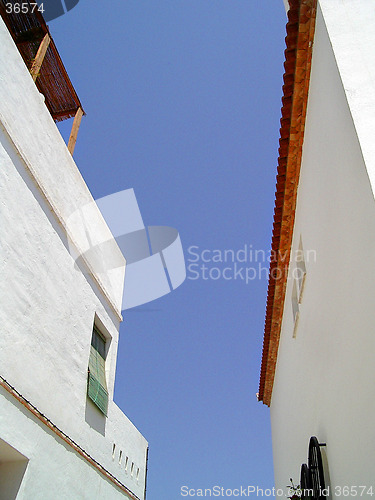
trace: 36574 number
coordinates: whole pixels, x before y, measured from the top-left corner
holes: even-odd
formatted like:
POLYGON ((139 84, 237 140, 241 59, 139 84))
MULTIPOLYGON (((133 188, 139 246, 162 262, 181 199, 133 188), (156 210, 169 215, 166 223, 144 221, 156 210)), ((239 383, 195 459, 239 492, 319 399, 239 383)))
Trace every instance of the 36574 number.
POLYGON ((355 496, 361 497, 365 495, 366 495, 366 498, 371 497, 375 494, 373 491, 373 487, 371 485, 370 487, 366 486, 336 486, 334 490, 335 494, 335 496, 340 498, 345 497, 357 497, 355 496))
POLYGON ((36 11, 40 11, 38 12, 44 13, 44 7, 42 2, 39 6, 36 2, 25 3, 13 3, 9 2, 7 3, 6 4, 6 13, 11 14, 17 14, 22 13, 26 14, 29 13, 33 13, 36 11))

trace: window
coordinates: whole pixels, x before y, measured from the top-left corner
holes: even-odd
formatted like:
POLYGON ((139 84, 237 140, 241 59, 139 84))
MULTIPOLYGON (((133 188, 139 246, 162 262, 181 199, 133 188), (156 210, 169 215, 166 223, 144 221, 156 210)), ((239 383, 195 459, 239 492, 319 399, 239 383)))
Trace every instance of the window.
POLYGON ((302 246, 302 241, 300 237, 299 248, 296 257, 296 270, 297 276, 296 276, 298 292, 298 302, 301 303, 303 290, 306 276, 306 267, 305 263, 303 247, 302 246))
POLYGON ((293 270, 292 306, 294 325, 293 334, 293 338, 296 338, 297 329, 298 325, 300 310, 300 305, 302 300, 302 296, 305 282, 306 274, 306 267, 305 263, 304 254, 301 237, 300 237, 298 249, 295 254, 295 266, 293 270))
POLYGON ((292 302, 293 318, 294 322, 293 337, 294 339, 296 336, 299 317, 299 303, 297 289, 296 279, 293 280, 292 298, 292 302))
POLYGON ((108 394, 106 382, 105 371, 106 345, 106 340, 94 324, 92 337, 88 370, 88 384, 87 395, 105 416, 107 416, 108 402, 108 394))

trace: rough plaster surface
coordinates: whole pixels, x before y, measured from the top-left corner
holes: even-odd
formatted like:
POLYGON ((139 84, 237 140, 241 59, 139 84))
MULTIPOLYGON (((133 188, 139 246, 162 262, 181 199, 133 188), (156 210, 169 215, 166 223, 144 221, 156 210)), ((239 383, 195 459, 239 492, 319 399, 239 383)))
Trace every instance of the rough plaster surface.
MULTIPOLYGON (((43 97, 38 91, 2 19, 0 19, 0 72, 0 96, 1 100, 0 121, 14 153, 22 159, 24 166, 29 172, 38 188, 47 200, 62 226, 75 233, 69 235, 81 254, 87 250, 87 234, 94 247, 113 238, 100 213, 93 203, 93 199, 58 130, 44 103, 43 97), (73 215, 88 206, 92 207, 86 218, 86 226, 74 227, 70 230, 69 223, 73 215)), ((117 263, 122 259, 124 267, 117 267, 116 272, 95 272, 95 266, 92 265, 94 278, 98 281, 118 315, 121 316, 121 305, 125 266, 125 262, 119 249, 114 245, 110 256, 102 255, 103 267, 111 268, 108 259, 117 263)))
MULTIPOLYGON (((25 472, 18 490, 17 499, 22 500, 36 499, 41 500, 64 500, 120 499, 131 498, 115 486, 84 460, 62 440, 49 430, 34 417, 30 418, 30 413, 17 403, 15 404, 13 398, 0 387, 0 428, 5 440, 12 443, 28 460, 25 472)), ((117 474, 122 482, 126 482, 126 473, 121 470, 122 474, 117 474)), ((129 486, 136 481, 128 479, 129 486)), ((0 497, 2 500, 2 494, 0 490, 0 497)))
MULTIPOLYGON (((1 228, 0 249, 1 298, 0 375, 4 378, 64 432, 139 497, 143 498, 145 476, 147 441, 113 402, 118 336, 125 262, 110 273, 94 273, 88 262, 77 267, 70 253, 66 225, 70 215, 84 203, 92 203, 92 197, 67 149, 6 28, 0 18, 0 224, 1 228), (106 363, 106 373, 110 399, 107 420, 86 397, 88 360, 94 319, 107 336, 109 347, 106 363), (129 471, 125 472, 124 461, 128 455, 129 471), (129 472, 132 461, 135 465, 133 478, 129 472), (124 460, 118 463, 120 449, 124 460), (139 467, 139 481, 135 476, 139 467)), ((30 459, 22 486, 28 488, 20 498, 118 498, 109 482, 70 449, 63 445, 32 417, 19 410, 15 400, 1 396, 0 438, 30 459), (53 491, 60 491, 62 496, 54 496, 53 491)), ((94 244, 111 239, 111 233, 97 210, 91 210, 88 231, 94 244)), ((84 235, 72 230, 69 236, 75 241, 84 245, 84 235)), ((113 247, 109 258, 121 258, 117 247, 113 247)))
MULTIPOLYGON (((316 435, 320 441, 328 444, 323 450, 326 478, 333 491, 335 487, 366 485, 374 487, 375 435, 373 420, 375 405, 374 393, 375 367, 373 360, 375 341, 373 330, 375 319, 374 298, 375 268, 369 260, 375 252, 375 210, 374 199, 361 147, 343 86, 321 12, 318 10, 300 182, 298 194, 292 253, 297 251, 301 235, 305 255, 307 272, 296 335, 293 339, 292 290, 293 282, 290 276, 296 265, 291 262, 271 407, 272 431, 276 487, 285 489, 291 476, 299 484, 300 466, 307 461, 307 450, 310 436, 316 435)), ((340 5, 346 6, 347 2, 341 0, 340 5)))

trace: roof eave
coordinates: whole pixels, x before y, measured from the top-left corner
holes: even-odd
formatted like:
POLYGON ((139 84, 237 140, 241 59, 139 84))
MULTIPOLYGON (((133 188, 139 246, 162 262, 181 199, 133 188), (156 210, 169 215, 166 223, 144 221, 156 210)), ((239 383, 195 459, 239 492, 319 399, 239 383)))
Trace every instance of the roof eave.
POLYGON ((288 22, 286 28, 285 72, 284 78, 279 149, 272 243, 272 259, 270 267, 266 313, 262 360, 258 399, 270 407, 278 352, 292 240, 303 144, 309 86, 317 4, 317 0, 289 0, 288 22))

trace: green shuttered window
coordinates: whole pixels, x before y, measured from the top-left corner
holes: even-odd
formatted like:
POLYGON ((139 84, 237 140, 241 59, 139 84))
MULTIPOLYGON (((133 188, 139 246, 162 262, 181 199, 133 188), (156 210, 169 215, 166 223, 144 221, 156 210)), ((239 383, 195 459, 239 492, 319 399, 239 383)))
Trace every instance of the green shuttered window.
POLYGON ((100 410, 103 414, 107 416, 108 402, 108 394, 105 373, 105 340, 95 326, 94 326, 92 338, 88 371, 88 388, 87 392, 88 396, 100 410))

